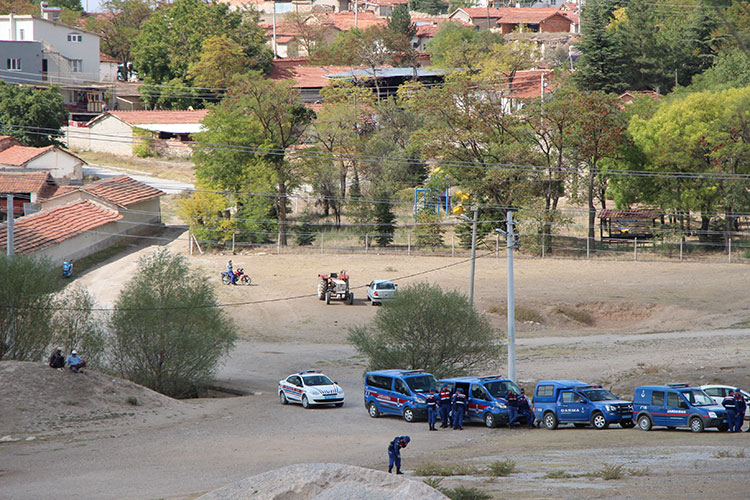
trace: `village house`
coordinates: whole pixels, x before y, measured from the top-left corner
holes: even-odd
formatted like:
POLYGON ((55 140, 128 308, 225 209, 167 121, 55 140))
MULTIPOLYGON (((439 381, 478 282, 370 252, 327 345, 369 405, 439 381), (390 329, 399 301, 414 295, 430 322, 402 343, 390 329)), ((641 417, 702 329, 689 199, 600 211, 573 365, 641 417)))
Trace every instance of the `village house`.
MULTIPOLYGON (((33 254, 38 257, 47 257, 53 262, 78 260, 122 241, 129 241, 134 237, 150 234, 161 228, 160 197, 165 193, 126 176, 122 176, 79 187, 61 187, 53 197, 41 201, 40 211, 16 219, 14 223, 14 253, 33 254)), ((0 228, 0 247, 4 252, 7 244, 7 228, 3 224, 0 228)))
POLYGON ((23 216, 38 211, 40 201, 53 195, 58 187, 48 171, 28 172, 10 172, 0 171, 0 220, 5 220, 7 216, 7 195, 13 195, 13 214, 14 218, 23 216))
POLYGON ((0 150, 0 172, 25 172, 36 171, 49 172, 56 183, 61 185, 81 183, 83 179, 83 166, 87 163, 77 156, 57 146, 37 147, 29 147, 16 144, 0 150))
POLYGON ((178 156, 187 156, 191 154, 190 144, 192 140, 192 135, 203 130, 202 122, 209 110, 202 109, 191 111, 156 110, 150 111, 126 111, 116 110, 103 113, 82 126, 68 127, 64 128, 66 144, 75 150, 102 152, 125 156, 134 155, 134 148, 143 147, 154 153, 178 156))

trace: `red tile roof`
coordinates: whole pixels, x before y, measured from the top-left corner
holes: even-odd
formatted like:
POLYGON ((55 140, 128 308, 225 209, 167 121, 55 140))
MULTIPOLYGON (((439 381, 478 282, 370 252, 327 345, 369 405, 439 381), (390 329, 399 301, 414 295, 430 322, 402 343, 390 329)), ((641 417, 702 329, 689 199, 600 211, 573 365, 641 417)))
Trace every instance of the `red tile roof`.
MULTIPOLYGON (((69 204, 16 219, 14 223, 14 248, 17 253, 32 253, 68 239, 105 224, 123 219, 118 212, 107 209, 88 201, 78 201, 69 204)), ((0 247, 5 248, 7 244, 7 235, 4 229, 0 233, 0 247)))
POLYGON ((43 197, 48 196, 55 192, 55 184, 49 172, 47 171, 36 171, 34 172, 0 172, 0 194, 31 193, 38 193, 43 197))
POLYGON ((205 109, 190 111, 189 110, 183 111, 161 110, 146 111, 144 110, 136 111, 110 111, 102 114, 92 120, 92 122, 100 119, 107 115, 112 115, 131 125, 148 124, 198 124, 204 119, 209 111, 205 109))
POLYGON ((16 145, 2 151, 0 151, 0 165, 15 166, 21 167, 30 161, 55 148, 55 146, 49 146, 41 148, 22 146, 16 145))
POLYGON ((602 209, 597 216, 601 219, 607 218, 622 220, 622 219, 639 220, 649 220, 660 217, 664 213, 657 209, 645 208, 638 208, 634 209, 624 209, 620 210, 610 209, 602 209))
POLYGON ((270 78, 274 80, 282 80, 291 79, 295 81, 293 88, 321 88, 328 85, 331 80, 324 75, 334 74, 358 69, 351 66, 309 66, 305 65, 289 66, 283 65, 280 67, 274 60, 270 73, 270 78))
POLYGON ((113 178, 100 181, 79 187, 80 190, 90 193, 122 206, 126 206, 162 196, 165 192, 147 185, 128 176, 119 176, 113 178))
POLYGON ((120 61, 117 59, 101 52, 100 53, 100 62, 112 63, 119 64, 120 61))
POLYGON ((3 151, 15 145, 22 145, 20 141, 11 136, 0 136, 0 151, 3 151))
POLYGON ((452 17, 458 10, 461 10, 469 15, 472 19, 479 18, 499 18, 501 15, 501 9, 493 8, 468 7, 464 8, 458 9, 451 14, 452 17))
POLYGON ((505 8, 497 9, 500 14, 497 24, 538 24, 554 16, 558 15, 568 19, 564 13, 553 7, 548 8, 505 8))
MULTIPOLYGON (((354 28, 355 12, 339 12, 337 13, 331 13, 320 16, 321 21, 332 25, 336 28, 342 31, 347 31, 354 28)), ((365 29, 374 26, 383 26, 387 25, 387 19, 376 17, 373 12, 366 11, 358 13, 357 26, 360 29, 365 29)))
POLYGON ((552 70, 540 70, 529 70, 517 71, 514 76, 512 84, 512 90, 508 97, 524 99, 541 97, 541 76, 543 73, 548 84, 554 73, 552 70))

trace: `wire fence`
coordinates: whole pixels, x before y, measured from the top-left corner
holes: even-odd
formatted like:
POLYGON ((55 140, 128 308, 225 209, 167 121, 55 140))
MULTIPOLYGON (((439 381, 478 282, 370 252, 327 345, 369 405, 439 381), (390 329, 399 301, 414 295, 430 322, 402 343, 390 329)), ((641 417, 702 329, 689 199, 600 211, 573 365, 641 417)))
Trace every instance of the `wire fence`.
MULTIPOLYGON (((553 259, 581 259, 647 262, 655 261, 723 263, 750 263, 750 237, 733 237, 725 241, 700 241, 688 239, 673 241, 662 238, 645 238, 594 240, 585 237, 553 234, 522 234, 518 235, 519 244, 515 255, 522 258, 553 259)), ((240 254, 261 251, 278 254, 330 254, 424 256, 463 258, 471 256, 471 247, 457 235, 444 235, 442 244, 422 244, 419 234, 412 231, 396 231, 392 243, 384 246, 378 245, 378 234, 361 234, 342 232, 316 232, 310 244, 301 245, 296 243, 294 233, 289 232, 287 245, 281 245, 277 232, 258 232, 254 234, 276 238, 276 242, 250 243, 237 240, 227 241, 200 240, 191 233, 187 238, 190 255, 196 252, 204 253, 208 249, 240 254)), ((477 234, 477 253, 482 253, 485 258, 503 258, 507 255, 506 238, 496 233, 477 234)))

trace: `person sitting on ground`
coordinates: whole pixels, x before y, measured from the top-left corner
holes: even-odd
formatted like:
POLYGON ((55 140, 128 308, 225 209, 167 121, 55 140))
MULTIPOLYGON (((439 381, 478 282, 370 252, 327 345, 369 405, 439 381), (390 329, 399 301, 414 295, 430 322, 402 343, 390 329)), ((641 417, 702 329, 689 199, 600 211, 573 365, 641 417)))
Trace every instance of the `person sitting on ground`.
POLYGON ((82 373, 85 366, 86 368, 86 361, 79 356, 76 350, 72 350, 70 355, 66 358, 65 362, 69 365, 70 369, 75 373, 82 373))
POLYGON ((63 368, 65 364, 65 360, 62 354, 62 349, 58 346, 51 355, 49 359, 49 366, 53 368, 58 369, 63 368))

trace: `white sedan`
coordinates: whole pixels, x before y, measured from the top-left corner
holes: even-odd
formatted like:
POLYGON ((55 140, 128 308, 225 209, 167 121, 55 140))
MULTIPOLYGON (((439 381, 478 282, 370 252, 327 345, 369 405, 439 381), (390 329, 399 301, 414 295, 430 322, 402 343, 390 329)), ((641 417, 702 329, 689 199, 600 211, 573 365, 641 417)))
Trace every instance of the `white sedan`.
POLYGON ((367 299, 371 301, 372 305, 382 304, 383 300, 389 300, 395 297, 397 289, 397 285, 389 280, 374 280, 366 286, 367 293, 367 299))
MULTIPOLYGON (((704 385, 699 387, 710 396, 716 404, 721 405, 723 401, 729 390, 736 391, 736 387, 729 386, 723 385, 704 385)), ((750 394, 742 389, 742 395, 746 402, 750 403, 750 394)))
POLYGON ((314 405, 323 405, 332 404, 339 408, 344 405, 344 392, 342 388, 328 377, 320 372, 308 370, 289 375, 286 379, 279 381, 278 391, 280 402, 285 405, 291 402, 299 403, 305 408, 309 408, 314 405))

